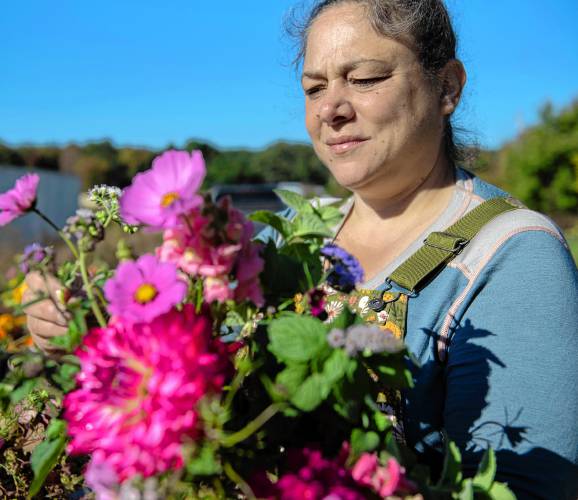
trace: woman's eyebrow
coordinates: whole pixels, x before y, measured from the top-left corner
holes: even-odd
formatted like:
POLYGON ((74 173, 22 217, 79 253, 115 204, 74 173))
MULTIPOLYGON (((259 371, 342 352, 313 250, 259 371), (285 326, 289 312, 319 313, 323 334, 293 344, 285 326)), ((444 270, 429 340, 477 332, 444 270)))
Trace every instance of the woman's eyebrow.
MULTIPOLYGON (((378 59, 370 59, 362 58, 351 61, 349 61, 340 67, 340 72, 346 73, 357 68, 361 65, 369 63, 375 63, 383 65, 389 64, 386 61, 378 59)), ((325 78, 324 74, 318 71, 304 71, 302 74, 302 79, 307 78, 316 80, 325 78)))

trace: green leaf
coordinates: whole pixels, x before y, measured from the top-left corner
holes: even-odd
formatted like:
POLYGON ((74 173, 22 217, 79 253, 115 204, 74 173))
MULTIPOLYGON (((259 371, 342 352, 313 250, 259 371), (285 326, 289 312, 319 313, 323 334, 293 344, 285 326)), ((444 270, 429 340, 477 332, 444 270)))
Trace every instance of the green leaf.
POLYGON ((294 231, 290 239, 310 237, 332 237, 332 232, 325 222, 318 216, 314 214, 298 214, 293 221, 294 225, 294 231))
POLYGON ((340 349, 334 349, 330 356, 325 362, 323 368, 323 375, 331 385, 341 379, 346 373, 350 360, 344 350, 340 349))
POLYGON ((330 386, 325 378, 320 374, 313 374, 304 381, 291 399, 291 401, 296 407, 305 412, 310 412, 319 406, 327 397, 330 390, 330 386))
POLYGON ((61 387, 64 392, 69 392, 74 389, 76 385, 75 376, 80 370, 80 366, 77 364, 65 363, 60 366, 58 370, 51 378, 61 387))
POLYGON ((266 293, 274 297, 293 297, 294 294, 303 289, 300 286, 300 281, 303 277, 303 270, 301 262, 293 257, 280 253, 273 241, 269 241, 265 248, 264 255, 265 267, 261 277, 266 293))
POLYGON ((438 486, 456 486, 460 484, 462 480, 461 463, 461 454, 457 446, 454 442, 450 441, 448 437, 444 434, 446 442, 446 446, 443 469, 442 475, 438 483, 438 486))
POLYGON ((31 498, 39 492, 43 485, 46 478, 57 462, 59 457, 64 450, 66 441, 66 424, 61 420, 53 419, 50 423, 46 431, 46 437, 44 441, 34 448, 31 455, 30 462, 34 474, 34 478, 30 486, 28 497, 31 498))
POLYGON ((21 385, 11 392, 10 399, 13 404, 17 403, 27 396, 33 390, 34 390, 40 379, 38 378, 34 378, 32 379, 28 379, 24 381, 21 385))
POLYGON ((473 485, 486 491, 487 491, 491 488, 496 472, 496 460, 494 452, 490 447, 484 454, 476 475, 473 479, 473 485))
POLYGON ((323 221, 327 223, 330 226, 336 225, 340 222, 344 215, 339 209, 330 205, 328 206, 321 207, 317 209, 317 210, 321 217, 323 221))
POLYGON ((351 447, 354 454, 358 456, 365 452, 370 452, 375 450, 379 446, 380 442, 380 437, 376 432, 372 431, 366 432, 361 429, 353 429, 351 436, 351 447))
POLYGON ((380 432, 384 432, 389 428, 392 426, 391 420, 384 413, 377 411, 373 413, 374 417, 375 424, 377 428, 380 432))
POLYGON ((399 443, 398 442, 392 432, 391 432, 386 435, 385 442, 385 447, 387 452, 399 461, 397 462, 403 463, 403 453, 399 443))
POLYGON ((3 398, 10 397, 12 394, 14 387, 12 384, 2 383, 0 383, 0 398, 3 398))
POLYGON ((276 384, 282 385, 287 391, 289 397, 293 396, 297 391, 308 374, 309 369, 306 364, 293 364, 288 366, 276 376, 276 384))
POLYGON ((315 284, 319 282, 323 274, 322 267, 322 262, 317 251, 311 250, 310 245, 303 243, 293 243, 282 248, 281 253, 292 257, 300 263, 301 267, 299 274, 299 280, 306 280, 302 283, 301 283, 299 291, 303 291, 304 288, 310 286, 306 277, 305 270, 305 266, 307 266, 309 274, 315 284))
POLYGON ((275 320, 271 322, 268 330, 270 342, 268 348, 279 360, 288 364, 295 363, 304 363, 317 357, 328 345, 326 341, 326 327, 321 321, 315 318, 295 314, 291 314, 275 320))
POLYGON ((462 487, 460 491, 458 496, 459 500, 474 500, 474 490, 473 483, 471 479, 467 479, 462 483, 462 487))
POLYGON ((198 455, 191 461, 187 465, 187 469, 189 473, 195 476, 208 476, 218 474, 221 472, 221 465, 215 455, 215 450, 209 446, 205 446, 200 451, 198 455))
POLYGON ((307 199, 295 192, 287 190, 279 189, 273 190, 277 196, 289 207, 294 209, 300 213, 313 213, 313 208, 311 204, 307 199))
POLYGON ((272 227, 274 229, 279 232, 284 239, 288 238, 292 231, 292 222, 272 212, 264 210, 260 210, 252 213, 247 217, 252 221, 262 223, 272 227))
POLYGON ((515 494, 508 488, 506 484, 498 482, 494 482, 489 490, 489 494, 492 500, 515 500, 516 498, 515 494))

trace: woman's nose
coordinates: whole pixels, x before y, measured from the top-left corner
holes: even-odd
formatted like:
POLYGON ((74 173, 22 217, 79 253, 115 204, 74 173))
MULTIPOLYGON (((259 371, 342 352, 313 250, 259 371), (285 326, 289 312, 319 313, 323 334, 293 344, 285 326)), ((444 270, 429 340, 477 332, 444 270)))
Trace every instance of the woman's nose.
POLYGON ((336 125, 351 120, 355 113, 352 104, 347 100, 343 94, 335 92, 333 93, 328 92, 323 98, 324 100, 321 105, 320 114, 320 119, 329 125, 336 125))

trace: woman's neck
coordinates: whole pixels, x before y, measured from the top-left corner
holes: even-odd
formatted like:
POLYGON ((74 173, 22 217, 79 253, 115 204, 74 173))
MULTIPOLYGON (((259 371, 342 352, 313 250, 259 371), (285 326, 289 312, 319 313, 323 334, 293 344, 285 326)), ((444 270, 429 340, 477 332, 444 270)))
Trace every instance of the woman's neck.
POLYGON ((401 230, 423 224, 426 220, 433 222, 443 211, 448 205, 453 193, 455 185, 455 169, 449 165, 447 161, 437 162, 426 177, 417 181, 415 185, 398 197, 390 199, 364 197, 362 193, 354 193, 354 203, 350 218, 354 226, 371 228, 391 226, 401 230))

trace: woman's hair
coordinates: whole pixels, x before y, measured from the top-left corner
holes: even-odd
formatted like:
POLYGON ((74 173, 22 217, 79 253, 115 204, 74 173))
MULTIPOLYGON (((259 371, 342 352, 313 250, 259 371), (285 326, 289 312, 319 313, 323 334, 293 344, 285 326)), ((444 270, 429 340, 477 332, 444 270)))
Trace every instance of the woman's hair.
MULTIPOLYGON (((443 0, 316 0, 312 7, 300 23, 294 14, 287 25, 290 36, 296 39, 297 53, 294 63, 298 67, 304 59, 308 33, 313 21, 324 11, 330 7, 345 3, 360 3, 366 7, 368 19, 376 31, 386 37, 401 41, 411 46, 416 53, 425 72, 435 85, 441 85, 437 78, 438 72, 451 60, 456 58, 456 36, 447 10, 443 0)), ((449 116, 446 121, 444 136, 445 151, 449 161, 453 164, 463 159, 463 152, 456 144, 451 120, 449 116)))

